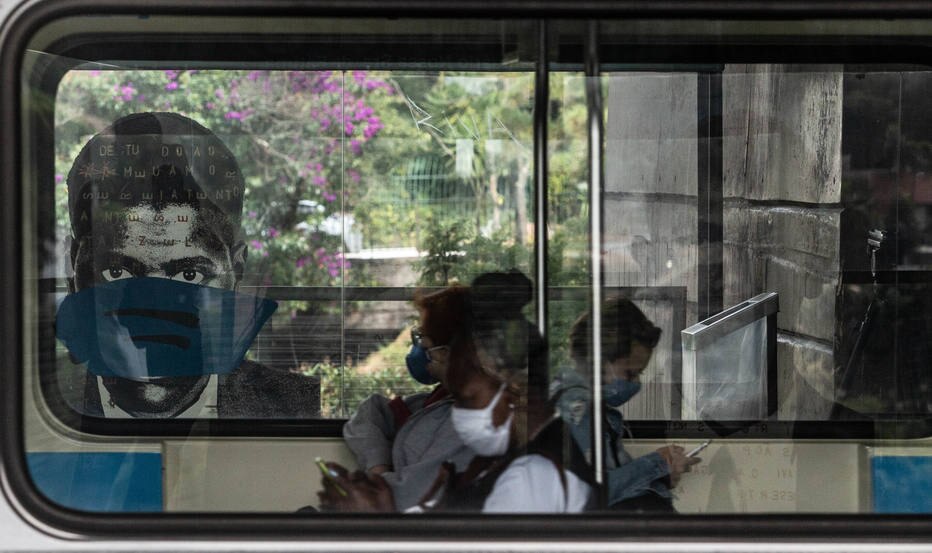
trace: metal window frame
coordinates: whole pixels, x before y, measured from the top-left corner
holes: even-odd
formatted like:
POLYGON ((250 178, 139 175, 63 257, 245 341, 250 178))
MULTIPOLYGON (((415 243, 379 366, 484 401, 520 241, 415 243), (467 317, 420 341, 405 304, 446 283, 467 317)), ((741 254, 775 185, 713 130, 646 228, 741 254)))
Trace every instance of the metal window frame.
MULTIPOLYGON (((199 514, 196 518, 186 514, 105 516, 73 511, 51 504, 30 483, 23 455, 22 418, 22 375, 23 347, 19 316, 22 311, 22 243, 8 238, 0 243, 5 285, 0 294, 4 306, 0 386, 4 399, 0 448, 3 491, 24 518, 48 533, 68 538, 198 539, 276 539, 312 536, 316 539, 411 540, 476 541, 478 535, 484 540, 611 540, 659 537, 670 540, 711 539, 725 541, 764 538, 853 541, 901 539, 932 540, 932 522, 925 516, 773 515, 630 516, 621 521, 617 515, 594 514, 583 517, 561 517, 556 525, 537 517, 520 515, 504 517, 456 516, 408 517, 260 515, 199 514)), ((396 17, 417 15, 544 18, 669 17, 670 12, 682 17, 771 19, 793 17, 851 18, 858 17, 930 17, 929 3, 908 1, 888 2, 853 0, 843 3, 820 1, 802 3, 722 0, 716 2, 595 0, 583 3, 559 0, 481 2, 439 3, 432 0, 323 0, 315 2, 276 0, 245 2, 222 0, 193 4, 187 0, 89 0, 69 1, 25 2, 13 10, 0 31, 0 120, 7 122, 0 131, 0 169, 4 198, 0 206, 0 223, 6 237, 21 237, 20 215, 23 193, 18 184, 21 172, 19 73, 23 49, 30 36, 45 20, 93 11, 114 14, 242 15, 249 16, 304 14, 350 16, 361 14, 396 17)))

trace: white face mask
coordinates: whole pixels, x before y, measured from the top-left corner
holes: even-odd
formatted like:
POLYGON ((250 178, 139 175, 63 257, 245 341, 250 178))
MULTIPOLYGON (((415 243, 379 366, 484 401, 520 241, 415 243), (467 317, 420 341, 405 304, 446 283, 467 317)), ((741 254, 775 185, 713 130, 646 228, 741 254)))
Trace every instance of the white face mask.
POLYGON ((500 426, 496 427, 493 423, 493 410, 501 399, 505 388, 504 382, 498 392, 484 409, 470 409, 453 407, 451 413, 451 419, 455 430, 463 442, 480 456, 495 456, 504 454, 509 447, 510 429, 514 413, 500 426))

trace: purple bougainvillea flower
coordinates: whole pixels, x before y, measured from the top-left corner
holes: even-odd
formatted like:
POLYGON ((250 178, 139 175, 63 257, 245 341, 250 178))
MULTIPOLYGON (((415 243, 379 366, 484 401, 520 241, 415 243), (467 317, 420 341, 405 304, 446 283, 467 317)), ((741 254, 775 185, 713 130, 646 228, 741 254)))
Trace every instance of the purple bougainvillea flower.
POLYGON ((269 227, 267 231, 270 238, 276 238, 280 236, 280 232, 275 228, 273 227, 269 227))
POLYGON ((60 183, 63 182, 64 178, 65 177, 61 174, 55 174, 55 181, 56 183, 60 183))
POLYGON ((174 90, 178 89, 179 85, 178 82, 174 81, 170 81, 165 85, 165 89, 168 90, 174 90))
POLYGON ((384 126, 379 122, 376 123, 367 125, 367 126, 363 133, 363 137, 367 140, 372 139, 384 126))
POLYGON ((243 115, 241 112, 235 111, 230 111, 225 114, 225 119, 230 120, 241 120, 243 119, 243 115))
POLYGON ((120 97, 125 101, 131 101, 137 95, 137 91, 134 87, 132 83, 128 83, 118 87, 118 92, 120 93, 120 97))

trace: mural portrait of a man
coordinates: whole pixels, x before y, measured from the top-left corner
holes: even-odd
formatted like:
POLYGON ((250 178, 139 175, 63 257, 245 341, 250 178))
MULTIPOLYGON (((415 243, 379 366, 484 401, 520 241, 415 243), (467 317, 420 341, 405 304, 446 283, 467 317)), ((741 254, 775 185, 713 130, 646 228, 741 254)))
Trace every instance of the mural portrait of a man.
POLYGON ((248 254, 240 229, 245 181, 233 153, 214 133, 187 117, 171 113, 139 113, 123 117, 88 140, 75 160, 67 179, 72 239, 70 292, 57 310, 56 337, 66 345, 73 361, 85 365, 88 375, 84 396, 84 414, 103 417, 194 418, 210 417, 277 418, 309 417, 317 414, 317 382, 300 375, 272 370, 245 359, 246 351, 277 306, 274 301, 238 292, 248 254))

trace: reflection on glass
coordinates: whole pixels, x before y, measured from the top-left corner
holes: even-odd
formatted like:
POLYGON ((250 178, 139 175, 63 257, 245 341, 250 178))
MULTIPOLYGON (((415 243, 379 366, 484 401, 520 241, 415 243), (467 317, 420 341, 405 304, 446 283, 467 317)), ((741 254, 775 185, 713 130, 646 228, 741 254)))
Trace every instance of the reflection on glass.
POLYGON ((365 400, 344 428, 344 434, 363 471, 352 473, 337 463, 324 464, 323 490, 320 495, 322 508, 340 512, 388 512, 577 513, 592 505, 595 498, 587 464, 562 417, 558 417, 548 396, 544 343, 537 328, 522 312, 532 299, 533 286, 529 279, 519 271, 482 273, 467 286, 451 286, 418 297, 415 301, 421 316, 411 335, 411 348, 405 360, 413 377, 424 369, 440 383, 429 392, 402 398, 377 395, 365 400))
MULTIPOLYGON (((53 382, 71 410, 99 417, 341 418, 364 412, 372 395, 405 403, 427 391, 408 374, 414 287, 430 293, 498 268, 532 272, 532 82, 528 73, 444 71, 114 69, 108 67, 71 70, 58 87, 55 109, 54 209, 40 211, 41 270, 47 307, 60 308, 57 351, 42 360, 40 379, 53 382), (130 113, 176 113, 204 125, 228 147, 243 179, 235 221, 205 217, 191 204, 169 197, 118 210, 101 209, 125 191, 83 191, 68 174, 134 181, 161 164, 127 167, 105 162, 136 158, 132 143, 97 144, 93 160, 78 156, 92 135, 130 113), (197 365, 155 351, 201 341, 197 365), (219 344, 229 358, 217 364, 209 346, 219 344), (151 344, 151 359, 134 348, 142 341, 151 344), (198 251, 178 256, 177 246, 198 251), (185 302, 183 290, 199 290, 185 302)), ((779 406, 775 422, 911 418, 929 414, 930 380, 930 189, 929 72, 899 67, 725 64, 711 67, 639 67, 601 75, 605 101, 604 296, 626 295, 662 332, 643 369, 639 392, 607 381, 604 397, 629 399, 606 410, 619 437, 633 426, 613 470, 649 457, 669 471, 681 456, 664 458, 635 422, 693 419, 769 421, 740 430, 758 435, 717 435, 692 474, 681 474, 673 507, 682 512, 929 510, 928 501, 909 501, 902 474, 928 474, 920 447, 910 456, 881 445, 865 453, 862 443, 801 444, 774 438, 773 401, 779 406), (730 331, 681 362, 680 331, 760 292, 781 294, 775 344, 761 320, 730 331), (864 247, 872 230, 882 230, 886 238, 870 252, 864 247), (776 399, 764 386, 779 375, 776 399), (806 481, 825 481, 825 489, 809 490, 806 481), (873 493, 860 488, 869 470, 873 493)), ((584 79, 575 72, 552 73, 548 149, 549 368, 554 375, 573 366, 570 337, 574 322, 590 308, 586 287, 590 282, 584 79)), ((483 401, 460 407, 481 410, 531 400, 509 378, 482 380, 483 401)), ((428 476, 396 495, 396 507, 420 503, 428 476)), ((579 423, 590 392, 560 413, 579 423)), ((473 444, 498 454, 502 432, 473 444)), ((165 505, 193 505, 176 489, 166 491, 165 505)), ((516 415, 506 440, 533 427, 516 415)), ((59 470, 36 456, 37 479, 59 470)), ((476 347, 492 358, 495 335, 476 347)), ((195 160, 196 141, 185 139, 185 157, 195 160)), ((424 349, 441 360, 448 343, 424 349)), ((675 421, 663 431, 671 435, 688 426, 675 421)), ((473 458, 460 450, 457 473, 473 458)), ((364 471, 383 464, 356 459, 364 471)), ((494 366, 498 359, 481 357, 476 365, 494 366)), ((41 320, 50 337, 55 321, 41 320)), ((719 432, 697 424, 690 431, 719 432)), ((213 166, 224 177, 234 168, 213 166)))
MULTIPOLYGON (((408 312, 413 287, 466 282, 482 271, 497 268, 529 269, 534 240, 531 210, 531 79, 527 73, 217 70, 121 70, 111 68, 70 70, 61 81, 56 99, 56 217, 54 243, 63 244, 70 235, 80 244, 81 217, 93 218, 102 230, 122 214, 107 212, 104 225, 99 199, 76 211, 68 194, 85 194, 67 174, 130 183, 170 178, 168 165, 161 176, 149 174, 162 158, 150 159, 135 143, 115 144, 92 160, 75 159, 97 125, 134 113, 184 113, 222 142, 236 168, 198 164, 208 157, 207 145, 182 137, 183 155, 173 169, 202 181, 236 174, 237 187, 220 190, 231 197, 217 201, 215 190, 190 191, 195 202, 237 202, 231 230, 237 238, 232 267, 183 267, 167 276, 203 286, 233 287, 259 297, 300 301, 272 318, 272 328, 279 328, 284 315, 319 326, 336 316, 335 337, 340 351, 316 347, 313 335, 288 334, 294 356, 285 363, 268 348, 273 331, 263 332, 251 358, 270 360, 269 372, 288 379, 306 375, 295 391, 322 383, 301 400, 294 392, 282 395, 276 409, 254 411, 288 417, 347 417, 376 377, 347 375, 354 371, 390 354, 390 342, 359 351, 351 334, 366 312, 354 303, 326 308, 318 300, 377 300, 381 289, 408 291, 393 296, 393 316, 408 312)), ((161 232, 150 224, 155 216, 197 224, 198 232, 223 234, 228 225, 222 219, 197 220, 170 191, 154 184, 145 194, 161 195, 171 214, 157 204, 151 211, 128 213, 126 241, 132 248, 161 232)), ((104 415, 113 398, 106 392, 97 400, 92 380, 122 374, 146 379, 170 376, 151 368, 97 370, 92 367, 83 402, 69 388, 62 392, 86 414, 104 415)), ((114 261, 100 247, 95 250, 100 265, 90 275, 81 261, 92 249, 80 247, 74 273, 78 291, 93 279, 115 280, 149 273, 114 261)), ((214 406, 194 411, 175 408, 190 401, 166 394, 170 407, 153 411, 150 416, 188 417, 247 416, 247 412, 225 410, 231 393, 198 394, 192 387, 192 395, 214 406)), ((73 387, 88 356, 72 353, 70 360, 58 368, 59 382, 73 387)), ((48 272, 60 278, 72 274, 65 251, 49 259, 48 272)), ((132 258, 138 264, 157 265, 152 245, 132 258)), ((210 390, 231 378, 226 369, 210 379, 210 390)), ((176 224, 172 245, 183 244, 188 234, 176 224)), ((120 356, 138 356, 138 335, 120 356)), ((256 333, 233 332, 248 347, 256 333)), ((171 376, 178 378, 194 370, 175 367, 171 376)), ((122 189, 103 192, 114 198, 129 191, 122 189)), ((89 341, 79 336, 69 343, 89 341)))
MULTIPOLYGON (((716 339, 711 343, 684 351, 683 387, 685 397, 683 419, 719 421, 732 420, 750 421, 766 418, 766 377, 768 369, 766 319, 760 319, 716 339)), ((714 328, 713 324, 704 328, 714 328)))
POLYGON ((300 375, 271 371, 244 358, 248 347, 277 306, 276 302, 236 292, 242 280, 247 247, 240 239, 244 181, 235 157, 218 137, 192 119, 173 113, 141 113, 122 116, 83 145, 67 176, 67 202, 71 233, 71 293, 57 306, 56 337, 67 346, 75 371, 87 370, 82 411, 88 415, 110 418, 197 418, 228 417, 233 418, 307 416, 315 410, 304 398, 317 383, 300 375))

